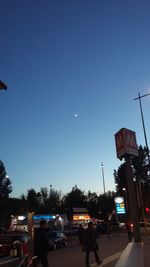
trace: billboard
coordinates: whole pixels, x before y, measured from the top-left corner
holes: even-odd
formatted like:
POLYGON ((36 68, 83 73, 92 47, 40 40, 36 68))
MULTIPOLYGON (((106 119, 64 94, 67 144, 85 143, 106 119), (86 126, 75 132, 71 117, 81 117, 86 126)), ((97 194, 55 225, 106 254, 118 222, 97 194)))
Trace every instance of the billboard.
POLYGON ((128 154, 129 155, 138 156, 138 146, 136 140, 136 136, 134 131, 125 128, 121 128, 115 135, 115 139, 116 147, 117 157, 121 160, 124 156, 128 154))

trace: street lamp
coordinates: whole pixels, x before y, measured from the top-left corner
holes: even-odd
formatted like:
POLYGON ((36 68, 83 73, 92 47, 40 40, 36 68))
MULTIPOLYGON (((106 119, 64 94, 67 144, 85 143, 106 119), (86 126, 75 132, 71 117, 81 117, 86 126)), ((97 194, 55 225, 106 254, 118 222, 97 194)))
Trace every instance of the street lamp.
POLYGON ((150 93, 146 94, 141 96, 139 92, 138 95, 138 97, 133 100, 139 100, 140 109, 142 121, 143 128, 145 141, 146 148, 147 152, 148 161, 148 165, 150 168, 150 160, 149 151, 147 139, 145 126, 143 112, 141 98, 145 97, 150 95, 150 93))
POLYGON ((124 191, 124 198, 125 202, 126 214, 128 213, 128 206, 127 193, 125 186, 124 188, 121 189, 124 191))
POLYGON ((50 185, 50 195, 52 192, 52 185, 50 185))
POLYGON ((104 195, 106 193, 105 188, 105 182, 104 173, 103 162, 101 162, 102 174, 103 185, 104 195))
POLYGON ((7 90, 7 88, 6 84, 4 84, 0 79, 0 90, 5 89, 3 90, 7 90))

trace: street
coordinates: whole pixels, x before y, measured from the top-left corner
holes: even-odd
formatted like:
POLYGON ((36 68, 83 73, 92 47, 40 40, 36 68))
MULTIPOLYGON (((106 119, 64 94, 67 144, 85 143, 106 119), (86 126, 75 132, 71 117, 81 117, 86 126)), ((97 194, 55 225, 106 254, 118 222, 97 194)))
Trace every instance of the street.
MULTIPOLYGON (((73 237, 66 248, 58 249, 54 251, 50 251, 48 256, 49 262, 49 267, 81 267, 85 266, 85 252, 82 251, 79 245, 77 237, 73 237)), ((103 259, 103 263, 99 266, 113 267, 115 263, 119 257, 121 253, 125 248, 128 243, 127 234, 123 233, 114 233, 109 240, 106 235, 102 235, 98 241, 99 245, 99 254, 102 259, 103 259)), ((92 267, 96 266, 95 261, 93 254, 94 253, 91 253, 90 258, 90 262, 92 267)))

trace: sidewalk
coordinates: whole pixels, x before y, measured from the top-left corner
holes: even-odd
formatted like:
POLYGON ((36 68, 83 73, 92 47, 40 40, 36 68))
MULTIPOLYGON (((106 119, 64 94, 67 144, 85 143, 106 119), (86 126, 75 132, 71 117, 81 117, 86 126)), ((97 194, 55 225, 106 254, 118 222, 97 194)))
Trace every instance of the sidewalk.
MULTIPOLYGON (((150 267, 150 235, 146 236, 142 236, 143 255, 144 259, 144 267, 150 267)), ((125 247, 122 251, 122 247, 120 247, 120 251, 119 251, 108 257, 104 258, 103 263, 100 265, 97 266, 101 267, 114 267, 118 261, 120 257, 125 249, 125 247)), ((96 265, 94 264, 90 267, 95 267, 96 265)), ((139 266, 133 266, 136 267, 141 267, 139 266)), ((128 243, 126 247, 127 247, 129 243, 128 243)))
MULTIPOLYGON (((103 263, 102 264, 98 266, 95 262, 95 258, 93 253, 91 253, 90 258, 90 266, 93 267, 114 267, 123 252, 127 247, 130 243, 128 241, 128 237, 126 233, 113 233, 110 239, 105 235, 100 236, 100 239, 98 240, 99 244, 99 254, 102 259, 103 259, 103 263)), ((49 254, 49 266, 54 267, 70 267, 68 266, 75 267, 84 267, 85 265, 85 253, 81 250, 77 235, 70 240, 70 241, 67 247, 63 249, 59 249, 55 251, 50 251, 49 254)), ((150 262, 149 256, 150 254, 150 235, 148 236, 142 236, 142 242, 144 259, 145 265, 144 267, 150 267, 149 261, 150 262)), ((140 264, 137 266, 133 266, 136 267, 141 267, 140 264)))
MULTIPOLYGON (((149 267, 150 265, 150 235, 146 235, 148 236, 142 236, 143 253, 144 261, 144 267, 149 267)), ((99 267, 104 267, 102 266, 109 267, 114 267, 122 253, 121 252, 119 256, 119 251, 117 256, 117 253, 113 255, 114 259, 114 261, 112 257, 112 261, 107 264, 107 261, 109 261, 109 258, 104 259, 104 261, 102 265, 99 265, 99 267), (118 255, 118 259, 117 257, 118 255)), ((138 266, 133 266, 136 267, 140 267, 140 265, 138 266)))
POLYGON ((145 267, 149 267, 150 265, 150 235, 146 236, 142 236, 143 245, 143 249, 144 259, 145 267))

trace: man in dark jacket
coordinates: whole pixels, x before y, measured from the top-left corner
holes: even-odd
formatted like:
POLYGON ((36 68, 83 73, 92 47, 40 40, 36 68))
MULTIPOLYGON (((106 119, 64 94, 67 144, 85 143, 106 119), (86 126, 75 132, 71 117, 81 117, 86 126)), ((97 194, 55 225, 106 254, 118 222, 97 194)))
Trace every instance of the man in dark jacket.
POLYGON ((97 242, 96 238, 97 240, 97 235, 96 231, 92 222, 89 222, 88 225, 88 227, 85 233, 85 240, 86 256, 86 267, 89 267, 90 266, 89 261, 90 252, 94 251, 95 258, 97 263, 100 264, 102 263, 102 260, 99 259, 99 256, 97 250, 99 249, 98 246, 97 242))
POLYGON ((35 255, 39 256, 38 257, 38 261, 41 262, 43 267, 48 267, 48 257, 47 259, 48 251, 48 240, 47 236, 46 231, 47 224, 45 220, 42 220, 40 223, 40 227, 36 230, 35 235, 34 245, 35 247, 35 255))
POLYGON ((83 224, 80 224, 78 230, 78 234, 79 242, 81 246, 84 244, 85 238, 85 231, 82 225, 83 224))

